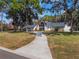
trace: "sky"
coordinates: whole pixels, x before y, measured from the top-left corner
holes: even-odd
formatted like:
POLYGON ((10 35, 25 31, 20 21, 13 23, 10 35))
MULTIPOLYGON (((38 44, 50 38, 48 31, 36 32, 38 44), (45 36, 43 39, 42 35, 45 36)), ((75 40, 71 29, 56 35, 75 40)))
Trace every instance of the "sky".
MULTIPOLYGON (((53 13, 47 10, 45 10, 42 15, 40 14, 39 13, 39 18, 44 17, 46 15, 50 16, 54 16, 56 13, 57 12, 53 13)), ((42 8, 47 9, 51 9, 52 8, 52 4, 48 3, 50 4, 42 3, 41 2, 43 0, 40 0, 40 5, 42 8)), ((71 8, 72 6, 72 0, 68 0, 67 2, 68 4, 68 8, 71 8)), ((61 12, 62 15, 64 12, 64 10, 59 11, 61 12)), ((50 0, 53 1, 60 1, 58 0, 50 0)), ((61 0, 61 1, 62 1, 63 0, 61 0)))
POLYGON ((0 22, 2 20, 3 23, 8 24, 13 20, 5 18, 7 17, 7 14, 5 12, 0 12, 0 22), (2 17, 2 16, 4 16, 2 17), (3 19, 3 20, 2 19, 3 19))
MULTIPOLYGON (((46 10, 41 13, 43 14, 38 14, 39 18, 39 19, 45 16, 46 15, 50 16, 54 16, 56 13, 57 12, 53 13, 52 13, 46 9, 51 9, 52 7, 52 6, 49 2, 48 4, 44 3, 41 3, 42 0, 38 0, 40 1, 40 6, 46 10)), ((3 22, 7 23, 11 22, 11 19, 7 19, 6 17, 7 15, 3 12, 1 12, 0 15, 0 21, 1 19, 1 15, 2 13, 4 17, 3 18, 3 22)), ((71 8, 72 6, 72 0, 68 0, 68 5, 69 7, 67 8, 71 8)), ((63 9, 62 11, 61 9, 61 13, 64 13, 63 9)), ((55 0, 51 0, 51 1, 55 1, 55 0)), ((56 1, 60 1, 58 0, 56 0, 56 1)))

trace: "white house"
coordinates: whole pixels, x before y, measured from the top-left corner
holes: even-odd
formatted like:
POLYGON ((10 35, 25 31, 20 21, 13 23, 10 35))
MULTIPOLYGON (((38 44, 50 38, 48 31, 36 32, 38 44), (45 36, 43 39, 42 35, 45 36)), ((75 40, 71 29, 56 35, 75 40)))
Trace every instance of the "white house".
POLYGON ((70 32, 71 27, 66 24, 63 22, 46 22, 45 26, 44 27, 45 31, 50 31, 51 30, 55 31, 57 28, 59 32, 70 32))

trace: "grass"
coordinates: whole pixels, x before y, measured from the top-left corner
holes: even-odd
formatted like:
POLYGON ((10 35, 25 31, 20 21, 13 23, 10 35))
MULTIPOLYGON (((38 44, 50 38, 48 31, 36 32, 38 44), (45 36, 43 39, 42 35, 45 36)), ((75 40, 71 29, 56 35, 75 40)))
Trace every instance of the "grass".
POLYGON ((49 45, 50 49, 52 53, 52 55, 54 58, 55 59, 79 59, 79 33, 71 33, 73 34, 67 33, 52 33, 54 34, 50 33, 52 34, 47 34, 49 45))
POLYGON ((0 32, 0 46, 5 47, 10 49, 14 49, 13 50, 21 47, 29 43, 34 40, 35 36, 35 35, 28 33, 22 33, 24 32, 16 33, 12 33, 4 32, 0 32))

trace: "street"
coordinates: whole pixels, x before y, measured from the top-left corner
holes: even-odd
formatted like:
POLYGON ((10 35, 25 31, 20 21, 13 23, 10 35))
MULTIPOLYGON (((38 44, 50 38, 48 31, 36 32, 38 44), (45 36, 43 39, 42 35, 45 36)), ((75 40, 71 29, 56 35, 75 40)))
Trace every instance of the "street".
POLYGON ((30 59, 22 56, 20 56, 6 51, 0 50, 0 59, 30 59))

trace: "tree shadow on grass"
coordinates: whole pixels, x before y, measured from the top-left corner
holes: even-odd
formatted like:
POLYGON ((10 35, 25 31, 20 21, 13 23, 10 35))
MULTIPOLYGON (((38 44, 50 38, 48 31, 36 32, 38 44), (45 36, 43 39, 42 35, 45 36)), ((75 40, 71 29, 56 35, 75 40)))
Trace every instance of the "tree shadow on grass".
POLYGON ((64 36, 75 35, 73 36, 78 35, 79 35, 79 32, 72 32, 74 33, 68 32, 61 32, 60 34, 64 35, 64 36))
POLYGON ((23 31, 8 31, 8 33, 23 33, 23 31))
POLYGON ((33 35, 37 35, 35 33, 23 31, 8 31, 8 33, 14 33, 12 34, 21 33, 27 33, 33 35))
POLYGON ((68 32, 44 32, 44 34, 49 35, 53 35, 51 36, 58 35, 62 35, 66 36, 73 35, 79 35, 79 32, 72 32, 74 33, 68 32))

